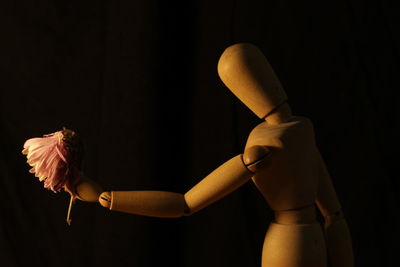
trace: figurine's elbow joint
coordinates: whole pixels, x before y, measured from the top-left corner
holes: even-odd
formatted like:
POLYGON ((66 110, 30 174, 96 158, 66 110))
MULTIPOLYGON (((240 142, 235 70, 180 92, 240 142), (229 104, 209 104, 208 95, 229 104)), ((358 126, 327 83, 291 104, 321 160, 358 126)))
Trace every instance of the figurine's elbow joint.
POLYGON ((270 155, 271 154, 269 149, 265 146, 253 146, 247 149, 246 149, 242 157, 243 161, 243 162, 248 170, 254 173, 256 173, 259 169, 263 168, 268 161, 269 161, 270 155))
POLYGON ((190 216, 196 212, 195 210, 191 209, 187 203, 186 198, 185 200, 185 195, 183 199, 184 205, 183 212, 183 216, 190 216))
POLYGON ((183 213, 183 216, 190 216, 194 213, 188 209, 185 209, 183 213))

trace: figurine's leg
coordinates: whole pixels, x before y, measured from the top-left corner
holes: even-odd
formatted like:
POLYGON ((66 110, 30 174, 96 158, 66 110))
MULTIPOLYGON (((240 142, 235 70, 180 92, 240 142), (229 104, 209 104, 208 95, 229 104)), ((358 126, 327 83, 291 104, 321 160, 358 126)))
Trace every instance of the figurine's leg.
POLYGON ((319 223, 316 222, 311 224, 287 224, 271 223, 266 235, 263 248, 262 263, 262 267, 327 267, 326 250, 323 233, 319 223))

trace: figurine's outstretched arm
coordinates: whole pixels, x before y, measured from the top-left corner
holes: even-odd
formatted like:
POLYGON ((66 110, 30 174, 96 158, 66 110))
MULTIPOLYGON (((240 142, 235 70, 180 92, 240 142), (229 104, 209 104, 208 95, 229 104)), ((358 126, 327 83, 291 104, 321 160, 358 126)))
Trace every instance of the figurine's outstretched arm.
POLYGON ((111 210, 134 214, 156 217, 178 217, 191 215, 225 196, 240 187, 250 179, 258 169, 264 167, 270 158, 269 151, 266 147, 260 146, 255 146, 246 150, 243 155, 241 154, 229 160, 215 170, 184 194, 160 191, 119 191, 103 192, 98 199, 101 205, 111 210))
POLYGON ((325 220, 324 229, 328 255, 328 259, 332 267, 354 267, 354 262, 351 237, 347 224, 342 212, 340 203, 339 202, 333 185, 331 179, 321 155, 319 155, 319 183, 316 203, 325 220))

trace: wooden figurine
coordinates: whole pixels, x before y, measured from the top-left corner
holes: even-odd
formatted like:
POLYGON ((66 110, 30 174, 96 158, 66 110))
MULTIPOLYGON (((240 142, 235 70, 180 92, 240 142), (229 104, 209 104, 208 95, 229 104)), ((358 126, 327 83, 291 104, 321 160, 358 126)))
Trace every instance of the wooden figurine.
POLYGON ((221 79, 228 88, 250 109, 260 118, 264 120, 251 131, 243 154, 238 155, 229 160, 212 172, 184 194, 159 191, 114 191, 101 193, 97 190, 79 190, 85 188, 84 183, 77 187, 79 199, 92 201, 97 198, 101 205, 113 211, 156 217, 178 217, 190 215, 204 208, 235 190, 250 180, 255 184, 275 213, 275 219, 270 225, 266 234, 262 255, 262 267, 324 267, 328 266, 337 267, 350 267, 354 266, 350 234, 329 175, 315 142, 313 126, 309 118, 292 116, 285 91, 267 60, 257 47, 246 42, 229 46, 223 53, 218 63, 218 72, 221 79), (325 218, 324 228, 316 221, 316 206, 325 218))

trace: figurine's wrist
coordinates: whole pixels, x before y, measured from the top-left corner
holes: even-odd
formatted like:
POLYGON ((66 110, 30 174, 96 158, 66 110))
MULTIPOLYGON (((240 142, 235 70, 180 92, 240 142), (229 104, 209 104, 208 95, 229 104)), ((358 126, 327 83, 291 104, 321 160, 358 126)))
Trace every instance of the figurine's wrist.
POLYGON ((111 207, 112 196, 111 192, 105 192, 101 193, 98 199, 99 202, 103 207, 108 208, 110 209, 111 207))
POLYGON ((340 210, 331 214, 325 215, 324 214, 325 225, 330 225, 337 221, 344 219, 344 215, 342 211, 340 210))

